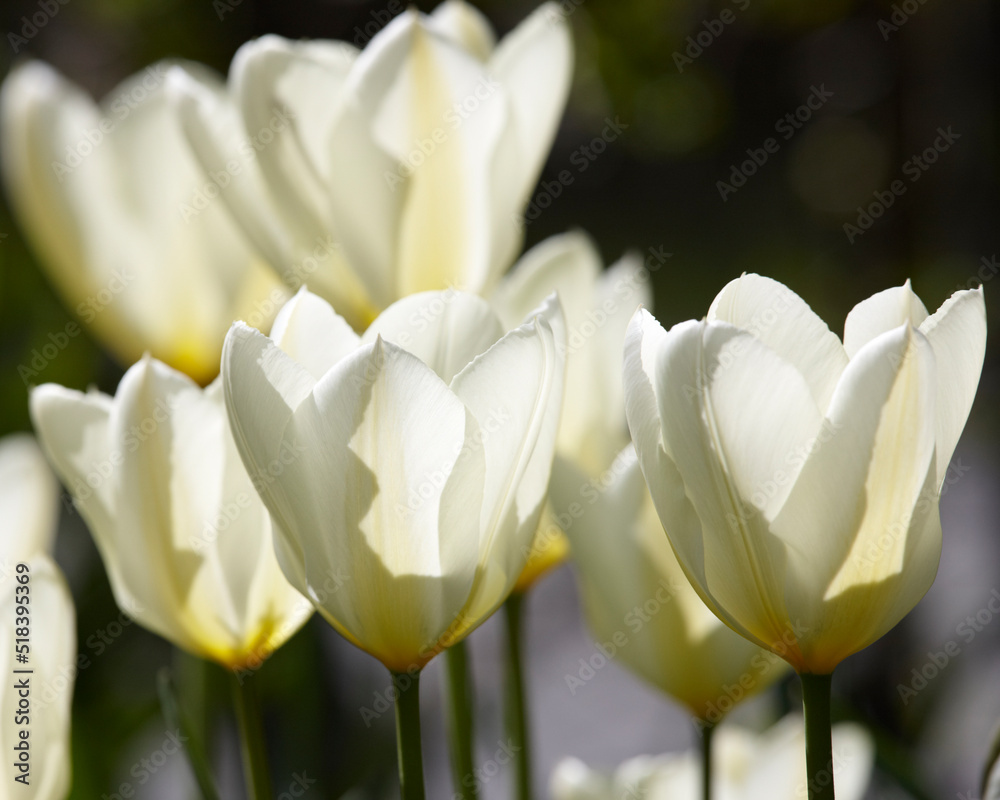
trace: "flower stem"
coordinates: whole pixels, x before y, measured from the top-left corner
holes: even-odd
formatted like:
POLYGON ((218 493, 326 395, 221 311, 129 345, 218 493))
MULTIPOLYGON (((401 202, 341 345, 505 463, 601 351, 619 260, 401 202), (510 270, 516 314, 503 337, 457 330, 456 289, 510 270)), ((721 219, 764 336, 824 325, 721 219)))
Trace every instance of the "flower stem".
POLYGON ((448 726, 450 751, 455 796, 472 800, 478 797, 477 785, 474 780, 466 781, 468 777, 473 775, 474 767, 473 757, 474 747, 473 695, 466 642, 462 640, 445 651, 445 662, 448 690, 448 726))
POLYGON ((702 794, 703 800, 711 800, 712 794, 712 757, 711 759, 713 735, 715 730, 715 725, 706 721, 700 722, 701 734, 701 738, 702 794))
POLYGON ((526 700, 521 649, 521 629, 523 614, 524 594, 514 592, 505 603, 505 610, 507 637, 506 704, 506 727, 515 755, 514 797, 518 800, 531 800, 531 781, 526 700))
POLYGON ((805 722, 806 752, 808 790, 808 800, 835 800, 832 749, 831 718, 831 689, 832 675, 801 674, 805 722))
POLYGON ((236 672, 232 672, 233 699, 240 735, 245 781, 250 800, 271 800, 271 786, 265 740, 258 696, 253 682, 254 676, 243 676, 236 672))
POLYGON ((170 668, 163 667, 157 675, 158 691, 164 720, 170 729, 179 731, 187 741, 184 750, 199 788, 203 800, 218 800, 219 796, 213 781, 207 755, 203 745, 203 741, 181 709, 170 668))
POLYGON ((395 696, 395 707, 400 788, 402 800, 425 800, 421 745, 419 697, 419 672, 405 673, 391 672, 395 696))

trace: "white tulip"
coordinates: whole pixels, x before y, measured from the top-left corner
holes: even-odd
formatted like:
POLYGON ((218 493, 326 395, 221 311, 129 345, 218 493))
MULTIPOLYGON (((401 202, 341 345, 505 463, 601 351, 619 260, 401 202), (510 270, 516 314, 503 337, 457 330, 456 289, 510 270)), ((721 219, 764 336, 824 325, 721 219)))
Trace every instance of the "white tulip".
MULTIPOLYGON (((728 725, 722 727, 715 735, 713 755, 713 797, 717 800, 790 800, 806 796, 807 779, 803 753, 805 734, 801 716, 788 716, 761 734, 728 725)), ((623 763, 610 777, 594 770, 577 759, 565 759, 557 765, 551 779, 551 790, 554 800, 676 800, 699 797, 702 779, 700 758, 694 751, 654 757, 642 756, 623 763)), ((875 748, 871 736, 857 724, 843 723, 833 726, 834 770, 838 800, 862 800, 869 784, 874 764, 875 748)))
POLYGON ((326 302, 303 290, 280 312, 274 327, 276 342, 239 323, 226 339, 222 364, 226 399, 239 450, 251 473, 286 451, 297 454, 273 480, 258 487, 275 523, 278 557, 287 577, 345 637, 397 673, 421 669, 439 650, 463 639, 505 600, 521 571, 543 505, 552 460, 562 392, 561 313, 553 300, 507 335, 487 303, 476 296, 451 291, 416 294, 387 308, 360 339, 326 302), (328 570, 342 570, 347 578, 336 592, 321 592, 323 576, 328 570))
POLYGON ((624 375, 628 419, 642 468, 659 514, 684 571, 709 607, 736 631, 788 660, 800 672, 827 676, 840 661, 883 636, 919 601, 934 580, 942 547, 938 500, 948 465, 975 396, 985 350, 986 322, 982 290, 957 292, 931 316, 907 284, 879 293, 856 306, 846 319, 844 345, 802 300, 780 283, 755 275, 746 275, 724 287, 704 320, 680 323, 667 332, 645 311, 637 313, 628 332, 624 375))
POLYGON ((397 16, 360 51, 344 41, 289 41, 272 35, 245 44, 231 65, 228 91, 222 91, 195 73, 178 70, 171 80, 181 121, 207 175, 219 175, 220 193, 258 251, 294 286, 306 281, 359 331, 393 301, 416 292, 449 288, 487 294, 516 257, 522 238, 521 214, 548 152, 568 93, 572 62, 571 40, 563 14, 552 4, 541 7, 497 45, 488 22, 465 2, 447 0, 428 16, 411 9, 397 16))
POLYGON ((312 613, 311 605, 285 581, 275 558, 269 517, 256 493, 254 484, 272 479, 268 471, 247 475, 229 429, 220 381, 203 390, 186 376, 147 356, 127 371, 113 398, 93 390, 86 394, 49 383, 31 391, 31 416, 45 451, 89 527, 103 559, 118 606, 140 624, 189 652, 232 669, 255 668, 298 629, 312 613))
MULTIPOLYGON (((254 313, 254 302, 280 291, 272 272, 247 248, 223 203, 213 200, 162 88, 169 65, 163 61, 124 81, 99 104, 43 62, 28 62, 13 69, 0 90, 0 133, 3 178, 12 207, 40 261, 65 303, 123 364, 131 364, 147 351, 205 384, 217 374, 221 343, 232 319, 254 313)), ((267 314, 258 313, 258 324, 271 321, 267 314)))
POLYGON ((685 705, 696 719, 714 725, 738 702, 766 688, 788 670, 783 661, 730 630, 705 605, 689 583, 675 557, 648 492, 631 444, 627 446, 608 470, 600 489, 580 495, 580 486, 590 486, 587 477, 564 462, 555 470, 550 491, 554 506, 567 509, 575 501, 583 511, 568 529, 588 624, 597 642, 613 651, 615 660, 685 705))

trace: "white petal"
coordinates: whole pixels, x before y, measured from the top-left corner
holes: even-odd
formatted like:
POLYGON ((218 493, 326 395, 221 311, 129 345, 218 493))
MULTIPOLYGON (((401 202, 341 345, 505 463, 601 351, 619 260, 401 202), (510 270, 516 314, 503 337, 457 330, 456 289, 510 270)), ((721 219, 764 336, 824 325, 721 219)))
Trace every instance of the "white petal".
POLYGON ((13 434, 0 439, 0 508, 5 521, 0 548, 0 561, 12 571, 17 562, 23 561, 35 554, 51 552, 59 511, 59 485, 34 438, 26 434, 13 434))
POLYGON ((494 77, 504 85, 510 104, 511 123, 515 127, 521 162, 514 191, 517 205, 525 202, 540 173, 554 138, 568 95, 573 71, 573 46, 565 16, 556 3, 546 3, 538 8, 501 41, 494 52, 489 65, 494 77))
POLYGON ((116 483, 116 467, 112 459, 113 448, 108 427, 112 404, 111 397, 95 392, 85 394, 53 384, 45 384, 31 391, 29 404, 32 422, 40 443, 50 463, 74 499, 75 505, 96 537, 113 525, 117 493, 116 483))
POLYGON ((584 233, 575 231, 547 238, 524 254, 498 285, 492 295, 491 300, 506 327, 516 326, 534 308, 553 292, 557 293, 571 329, 581 322, 593 301, 593 287, 602 270, 601 256, 591 238, 584 233))
POLYGON ((508 334, 454 377, 451 387, 479 422, 484 434, 482 445, 486 474, 480 527, 479 555, 486 572, 477 582, 478 594, 469 613, 477 622, 484 620, 506 597, 524 567, 543 508, 550 475, 562 399, 564 363, 549 318, 561 326, 561 311, 554 299, 541 308, 541 314, 508 334))
POLYGON ((429 24, 438 32, 450 39, 480 60, 485 61, 490 57, 496 43, 495 35, 489 22, 478 10, 463 0, 444 0, 435 9, 429 17, 429 24))
POLYGON ((304 578, 310 587, 321 586, 331 568, 345 568, 350 577, 350 591, 333 593, 320 608, 330 621, 391 668, 403 671, 432 657, 438 640, 461 613, 477 570, 478 542, 470 533, 478 527, 483 476, 482 455, 474 447, 480 426, 448 388, 424 363, 393 345, 378 340, 337 364, 298 408, 282 441, 295 454, 278 482, 290 501, 287 508, 268 502, 283 532, 302 553, 304 578), (459 457, 468 447, 469 457, 459 457))
POLYGON ((380 314, 364 334, 363 342, 371 343, 379 336, 416 356, 432 369, 447 383, 477 356, 484 352, 504 334, 498 318, 488 303, 478 296, 449 290, 441 292, 427 292, 409 296, 395 303, 380 314))
POLYGON ((323 299, 303 288, 278 312, 269 336, 283 351, 308 370, 314 379, 318 380, 336 363, 357 349, 360 339, 344 319, 323 299))
POLYGON ((919 327, 928 316, 928 312, 919 297, 912 290, 908 279, 903 286, 891 288, 875 294, 855 306, 845 320, 844 347, 849 357, 853 358, 864 345, 879 335, 909 322, 914 327, 919 327))
POLYGON ((814 399, 819 408, 825 410, 848 360, 847 355, 839 339, 799 296, 779 282, 754 274, 746 274, 726 285, 713 302, 708 313, 708 320, 727 322, 752 334, 801 371, 812 391, 814 399))
POLYGON ((957 292, 920 325, 920 331, 926 336, 934 351, 937 377, 937 396, 935 408, 936 426, 936 469, 939 486, 945 479, 949 462, 969 414, 978 386, 986 348, 986 312, 982 288, 975 290, 957 292))

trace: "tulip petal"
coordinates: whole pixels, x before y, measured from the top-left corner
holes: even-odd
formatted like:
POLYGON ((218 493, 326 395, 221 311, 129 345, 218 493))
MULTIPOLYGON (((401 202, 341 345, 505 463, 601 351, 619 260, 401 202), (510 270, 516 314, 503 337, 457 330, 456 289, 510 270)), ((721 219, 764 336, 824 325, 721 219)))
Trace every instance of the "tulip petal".
POLYGON ((713 302, 708 313, 708 320, 727 322, 750 333, 800 370, 811 388, 814 400, 820 409, 826 410, 841 374, 849 361, 839 339, 799 296, 777 281, 754 274, 745 274, 726 285, 713 302))
POLYGON ((491 302, 497 310, 505 327, 516 326, 549 295, 557 292, 570 328, 577 327, 593 303, 593 285, 602 271, 601 257, 592 239, 580 230, 547 238, 526 252, 497 286, 491 297, 491 302))
POLYGON ((538 315, 512 331, 456 375, 450 386, 478 421, 484 435, 480 445, 485 457, 485 478, 479 544, 480 561, 486 572, 477 580, 477 596, 473 597, 467 615, 477 624, 486 618, 505 598, 524 568, 544 505, 550 475, 562 398, 564 359, 559 355, 553 326, 562 327, 562 312, 554 297, 539 309, 538 315))
POLYGON ((477 356, 484 352, 504 334, 498 318, 488 303, 478 296, 449 290, 441 292, 424 292, 401 299, 381 313, 361 338, 368 344, 380 336, 414 355, 436 372, 442 380, 448 383, 477 356))
POLYGON ((112 458, 112 443, 109 432, 109 422, 112 406, 111 398, 98 392, 83 393, 52 384, 45 384, 31 391, 29 405, 33 426, 46 456, 63 483, 72 493, 75 505, 92 530, 104 530, 113 523, 116 492, 111 479, 115 468, 112 458))
POLYGON ((59 484, 34 438, 27 434, 13 434, 0 439, 0 506, 3 510, 5 527, 0 545, 0 558, 6 571, 10 572, 18 562, 24 561, 37 553, 51 553, 59 511, 59 484))
MULTIPOLYGON (((701 534, 692 540, 690 527, 667 530, 688 576, 699 576, 704 591, 715 599, 714 611, 719 607, 757 642, 773 647, 786 637, 789 621, 781 587, 785 564, 784 546, 767 528, 795 480, 797 469, 789 457, 818 432, 822 417, 800 372, 750 335, 726 324, 689 322, 676 326, 665 336, 655 365, 663 443, 701 520, 701 534)), ((657 502, 661 518, 668 518, 657 502)))
POLYGON ((831 404, 831 417, 814 444, 794 490, 772 529, 790 546, 786 598, 809 628, 800 639, 810 672, 830 671, 839 661, 882 635, 918 601, 933 580, 940 551, 940 528, 934 533, 937 504, 934 494, 934 356, 924 336, 906 325, 875 338, 850 362, 831 404), (803 539, 802 530, 816 530, 817 521, 822 521, 824 536, 803 539))
POLYGON ((273 34, 244 44, 233 59, 231 76, 234 92, 242 112, 246 133, 254 145, 262 172, 290 217, 298 217, 315 233, 323 232, 328 214, 327 184, 332 178, 326 135, 332 127, 344 98, 344 89, 349 71, 357 55, 356 48, 346 43, 322 42, 293 42, 273 34))
POLYGON ((332 594, 319 607, 329 621, 392 669, 402 670, 425 663, 465 604, 477 568, 478 542, 468 533, 478 527, 483 475, 482 456, 471 447, 481 433, 474 418, 435 373, 409 353, 379 339, 336 365, 297 409, 282 441, 299 456, 288 464, 281 483, 291 502, 278 534, 291 538, 304 555, 304 575, 312 597, 328 576, 321 573, 325 565, 345 565, 352 591, 332 594), (322 519, 326 535, 318 535, 314 521, 322 519), (470 451, 457 468, 457 454, 470 451))
POLYGON ((288 355, 308 370, 317 382, 332 366, 357 349, 361 340, 343 318, 323 299, 302 287, 290 301, 283 306, 276 317, 269 337, 288 355))
POLYGON ((845 322, 844 341, 844 348, 850 358, 854 358, 863 346, 878 336, 908 322, 914 327, 919 327, 929 315, 920 298, 911 289, 910 281, 906 280, 903 286, 891 288, 875 294, 856 305, 848 315, 845 322))
MULTIPOLYGON (((298 458, 297 452, 283 445, 283 433, 297 408, 312 392, 316 381, 306 368, 287 355, 271 340, 248 326, 236 323, 225 340, 222 362, 222 381, 226 406, 235 443, 250 479, 279 526, 287 531, 292 515, 292 500, 286 492, 286 482, 276 479, 283 473, 286 462, 298 458)), ((301 581, 296 581, 288 569, 293 562, 282 558, 282 549, 278 548, 278 555, 289 581, 301 591, 305 589, 301 581)))
POLYGON ((358 62, 357 82, 351 84, 356 97, 369 115, 372 137, 397 163, 410 165, 398 229, 396 286, 401 295, 450 286, 469 291, 480 291, 489 278, 491 156, 504 127, 506 107, 499 85, 489 80, 483 64, 452 42, 440 36, 420 18, 409 13, 396 18, 370 45, 358 62))
POLYGON ((556 3, 549 2, 541 6, 525 19, 499 43, 490 60, 489 67, 494 77, 506 87, 520 158, 519 169, 510 179, 518 179, 511 191, 517 207, 525 202, 537 180, 552 143, 565 106, 572 78, 573 64, 573 49, 572 40, 565 16, 556 3))
POLYGON ((934 350, 937 379, 937 397, 935 407, 936 431, 936 471, 939 488, 946 477, 949 463, 971 409, 978 386, 986 349, 986 312, 982 288, 956 292, 936 312, 921 323, 920 330, 927 338, 934 350))
POLYGON ((484 62, 489 58, 496 44, 495 35, 490 24, 478 10, 463 0, 446 0, 437 6, 428 18, 430 26, 441 35, 446 37, 484 62))

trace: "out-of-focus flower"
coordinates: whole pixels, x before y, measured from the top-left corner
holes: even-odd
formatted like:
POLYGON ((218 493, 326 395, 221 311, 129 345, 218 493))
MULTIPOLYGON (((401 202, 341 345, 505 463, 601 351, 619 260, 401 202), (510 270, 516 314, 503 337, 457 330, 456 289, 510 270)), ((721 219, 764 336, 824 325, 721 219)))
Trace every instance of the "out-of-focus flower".
POLYGON ((523 234, 520 216, 542 167, 564 107, 571 77, 572 45, 565 17, 553 4, 542 6, 498 44, 487 21, 465 2, 446 0, 429 16, 408 9, 372 38, 363 52, 346 42, 318 41, 294 42, 270 35, 243 45, 233 60, 227 92, 194 73, 171 76, 184 129, 207 174, 219 176, 220 193, 258 251, 294 286, 305 281, 358 330, 363 330, 377 313, 399 298, 425 290, 457 289, 487 294, 518 254, 523 234))
POLYGON ((89 527, 102 556, 118 606, 140 624, 189 652, 232 669, 257 666, 294 633, 312 613, 312 606, 284 579, 275 557, 269 518, 253 487, 274 477, 296 453, 282 453, 251 476, 243 467, 228 425, 221 382, 217 380, 204 390, 186 376, 147 356, 127 370, 113 398, 98 392, 83 393, 48 383, 31 391, 30 409, 41 443, 89 527))
MULTIPOLYGON (((592 504, 568 530, 579 577, 587 622, 604 652, 685 705, 696 718, 714 725, 737 703, 772 684, 788 670, 783 661, 730 630, 702 602, 683 574, 664 532, 641 473, 631 444, 615 460, 599 494, 595 491, 592 504)), ((554 505, 566 508, 572 501, 581 502, 576 489, 587 479, 564 463, 554 474, 550 492, 554 505)))
MULTIPOLYGON (((133 364, 145 350, 205 384, 217 373, 222 340, 232 320, 254 314, 254 303, 279 289, 273 273, 249 250, 224 205, 211 199, 214 193, 190 151, 162 87, 169 65, 163 61, 124 81, 99 104, 42 62, 29 62, 13 69, 0 90, 0 137, 4 183, 14 211, 42 265, 64 302, 123 364, 133 364)), ((262 323, 271 319, 257 312, 262 323)))
MULTIPOLYGON (((557 446, 556 474, 564 461, 574 476, 583 476, 574 488, 576 494, 590 481, 600 479, 629 439, 620 380, 615 379, 621 370, 624 336, 629 321, 638 305, 651 306, 652 297, 648 281, 649 272, 638 255, 628 254, 604 271, 601 258, 592 241, 584 233, 574 232, 548 238, 523 256, 490 297, 505 326, 512 326, 551 293, 556 292, 567 316, 566 383, 557 446)), ((531 556, 517 587, 520 592, 568 556, 568 542, 562 530, 576 518, 566 513, 569 502, 585 502, 582 496, 570 496, 563 506, 549 504, 533 543, 531 556)))
POLYGON ((62 800, 69 794, 71 778, 70 739, 71 707, 76 650, 75 613, 72 598, 60 570, 49 556, 58 516, 58 485, 34 440, 29 435, 17 434, 0 439, 0 517, 5 521, 0 550, 0 646, 0 667, 7 677, 0 692, 0 747, 6 755, 0 773, 5 787, 0 796, 29 798, 33 800, 62 800))
POLYGON ((957 292, 931 316, 908 284, 882 292, 857 305, 847 317, 843 344, 796 294, 773 280, 748 274, 724 287, 705 319, 677 324, 667 333, 645 310, 637 314, 629 328, 624 369, 627 415, 640 462, 659 514, 684 571, 709 607, 736 631, 787 659, 800 673, 829 674, 839 662, 883 636, 919 601, 934 580, 942 545, 938 501, 948 465, 975 396, 985 350, 986 322, 982 290, 957 292))
POLYGON ((554 449, 563 384, 562 315, 553 299, 507 335, 486 300, 452 291, 415 294, 387 308, 360 339, 324 300, 303 290, 280 312, 274 326, 280 345, 241 323, 234 326, 224 347, 223 374, 228 408, 240 453, 252 473, 285 450, 299 454, 275 480, 258 487, 275 523, 278 557, 287 577, 347 639, 398 673, 421 668, 441 649, 463 639, 505 600, 521 571, 544 502, 554 449), (349 578, 339 592, 322 595, 318 589, 327 570, 343 570, 349 578), (285 341, 299 346, 293 359, 285 341))
MULTIPOLYGON (((715 734, 713 754, 713 797, 717 800, 790 800, 806 796, 807 781, 804 757, 805 733, 801 716, 789 716, 761 734, 727 725, 715 734)), ((555 800, 678 800, 698 797, 701 790, 701 762, 696 752, 653 757, 643 756, 624 762, 611 777, 594 770, 577 759, 566 759, 558 764, 551 778, 551 792, 555 800)), ((864 729, 852 722, 833 726, 833 768, 838 800, 862 800, 871 778, 875 752, 873 741, 864 729)))

